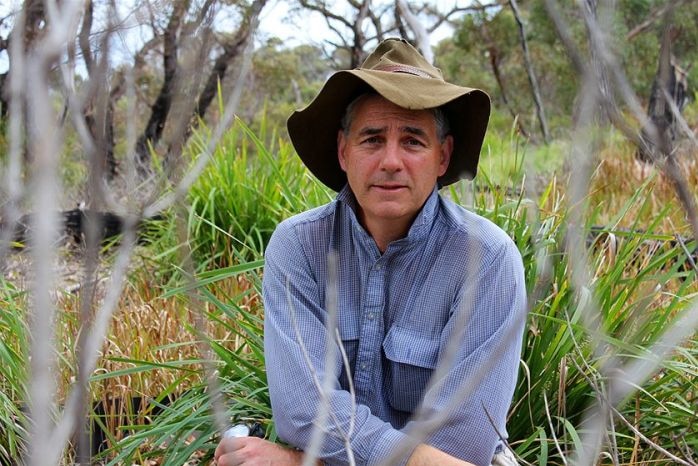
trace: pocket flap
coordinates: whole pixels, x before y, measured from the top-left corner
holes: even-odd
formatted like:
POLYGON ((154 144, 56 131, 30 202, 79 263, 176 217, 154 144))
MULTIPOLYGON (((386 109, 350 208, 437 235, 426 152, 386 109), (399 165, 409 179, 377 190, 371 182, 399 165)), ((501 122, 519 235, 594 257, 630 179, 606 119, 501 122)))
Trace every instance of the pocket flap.
POLYGON ((394 326, 390 328, 383 342, 383 347, 386 357, 392 361, 424 368, 434 369, 437 363, 439 348, 439 340, 402 328, 394 326))

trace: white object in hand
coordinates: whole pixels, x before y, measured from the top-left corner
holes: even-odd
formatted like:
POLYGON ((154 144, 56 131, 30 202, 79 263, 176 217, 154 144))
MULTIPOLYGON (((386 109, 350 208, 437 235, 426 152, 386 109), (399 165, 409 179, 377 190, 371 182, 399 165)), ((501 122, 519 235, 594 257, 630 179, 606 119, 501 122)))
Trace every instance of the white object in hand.
POLYGON ((240 437, 245 437, 249 436, 250 431, 249 427, 244 424, 238 424, 231 427, 224 432, 223 438, 240 437))

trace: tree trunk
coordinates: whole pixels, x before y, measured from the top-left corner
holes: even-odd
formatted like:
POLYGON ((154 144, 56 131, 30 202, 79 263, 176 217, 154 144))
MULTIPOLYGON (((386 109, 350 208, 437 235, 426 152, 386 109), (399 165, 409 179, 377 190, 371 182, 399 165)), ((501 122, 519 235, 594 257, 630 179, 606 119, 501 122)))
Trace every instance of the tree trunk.
POLYGON ((636 152, 636 159, 645 162, 653 162, 659 157, 669 157, 673 152, 673 148, 676 137, 676 126, 679 115, 675 115, 675 110, 680 112, 686 104, 687 96, 687 89, 686 72, 678 67, 672 58, 671 47, 673 30, 670 25, 665 28, 660 51, 658 69, 652 84, 651 93, 648 105, 648 123, 642 128, 641 135, 642 139, 645 144, 641 145, 636 152))
POLYGON ((164 73, 163 84, 157 97, 151 108, 151 114, 144 131, 137 141, 136 146, 137 163, 140 174, 144 176, 148 174, 150 169, 150 147, 154 147, 161 139, 174 97, 174 92, 178 70, 178 37, 183 17, 189 6, 189 0, 183 0, 175 3, 174 7, 164 34, 163 50, 163 65, 164 73))
POLYGON ((550 137, 542 101, 537 80, 531 61, 523 23, 521 18, 516 0, 508 0, 519 28, 519 33, 524 56, 525 65, 529 82, 536 107, 536 113, 544 140, 547 145, 550 141, 550 137))
POLYGON ((353 29, 354 37, 353 45, 351 51, 351 59, 350 68, 353 69, 360 66, 364 59, 364 47, 366 40, 363 33, 362 26, 368 14, 369 6, 369 0, 364 0, 360 5, 355 20, 353 29))
POLYGON ((230 65, 236 57, 240 56, 251 39, 259 15, 268 0, 255 0, 246 11, 245 16, 234 38, 223 45, 223 53, 218 56, 203 88, 200 93, 191 118, 181 121, 186 125, 177 132, 182 135, 176 139, 168 149, 168 153, 171 158, 177 158, 181 153, 185 144, 192 132, 203 118, 208 108, 215 97, 221 83, 225 77, 230 65))
POLYGON ((90 80, 101 84, 93 84, 92 91, 83 111, 86 125, 94 143, 94 154, 90 154, 95 163, 91 166, 92 176, 109 180, 113 180, 117 172, 117 163, 114 156, 114 136, 113 119, 114 107, 113 92, 104 93, 102 89, 109 89, 106 70, 106 59, 108 55, 109 44, 108 40, 109 34, 105 35, 100 45, 102 52, 100 61, 96 62, 92 51, 91 39, 94 9, 93 1, 87 0, 85 7, 81 29, 78 37, 78 41, 90 80))
POLYGON ((429 33, 412 11, 406 1, 407 0, 397 0, 397 10, 399 13, 405 20, 414 34, 417 47, 428 62, 433 64, 434 60, 433 52, 431 46, 429 33))
POLYGON ((600 121, 601 124, 613 121, 611 113, 617 111, 617 106, 615 96, 610 81, 608 67, 603 56, 604 49, 608 45, 601 42, 603 32, 599 27, 597 11, 598 7, 598 0, 584 0, 583 5, 586 26, 589 39, 591 64, 597 84, 599 92, 599 102, 602 102, 602 109, 598 113, 604 121, 600 121))
POLYGON ((483 23, 480 32, 486 45, 488 53, 490 65, 494 76, 501 93, 503 103, 516 123, 519 130, 524 137, 528 137, 529 135, 518 114, 511 104, 509 100, 506 86, 499 66, 500 54, 499 50, 490 35, 485 23, 483 23))
POLYGON ((8 72, 0 74, 0 119, 4 120, 8 116, 9 101, 7 97, 7 92, 6 87, 8 82, 8 72))
POLYGON ((252 29, 253 18, 259 15, 267 0, 256 0, 250 7, 246 16, 238 30, 234 39, 224 45, 224 51, 216 60, 206 83, 199 97, 195 112, 195 117, 202 118, 216 94, 218 87, 218 83, 222 81, 232 60, 239 55, 247 43, 251 35, 254 31, 252 29))

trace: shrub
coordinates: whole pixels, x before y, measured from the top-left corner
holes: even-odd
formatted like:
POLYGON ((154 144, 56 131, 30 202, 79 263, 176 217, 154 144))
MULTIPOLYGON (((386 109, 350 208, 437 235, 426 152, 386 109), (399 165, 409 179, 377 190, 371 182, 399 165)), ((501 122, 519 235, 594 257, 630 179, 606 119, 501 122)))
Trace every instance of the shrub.
MULTIPOLYGON (((235 125, 226 134, 206 169, 191 189, 189 200, 191 206, 188 229, 192 243, 199 257, 213 258, 218 265, 229 265, 237 260, 238 256, 249 258, 261 255, 276 225, 283 219, 307 208, 327 202, 331 199, 330 191, 313 178, 295 154, 290 143, 273 137, 268 147, 263 143, 264 136, 257 137, 241 120, 236 120, 235 125)), ((205 136, 197 141, 206 141, 205 136)))

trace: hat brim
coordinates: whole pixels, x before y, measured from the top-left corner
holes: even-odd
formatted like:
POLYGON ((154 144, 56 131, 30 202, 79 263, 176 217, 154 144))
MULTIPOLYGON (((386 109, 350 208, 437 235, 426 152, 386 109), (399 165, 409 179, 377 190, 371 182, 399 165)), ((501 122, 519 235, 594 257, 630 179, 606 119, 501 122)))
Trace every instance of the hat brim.
POLYGON ((441 107, 449 120, 450 132, 454 137, 454 147, 448 169, 438 181, 443 187, 465 178, 476 176, 479 157, 490 114, 490 98, 483 90, 452 85, 440 79, 426 78, 404 73, 357 69, 337 72, 329 78, 318 95, 307 107, 292 114, 288 120, 287 126, 291 140, 298 154, 310 171, 322 182, 337 192, 346 184, 347 179, 339 164, 337 153, 337 136, 345 109, 356 97, 372 90, 400 107, 417 110, 441 107))

